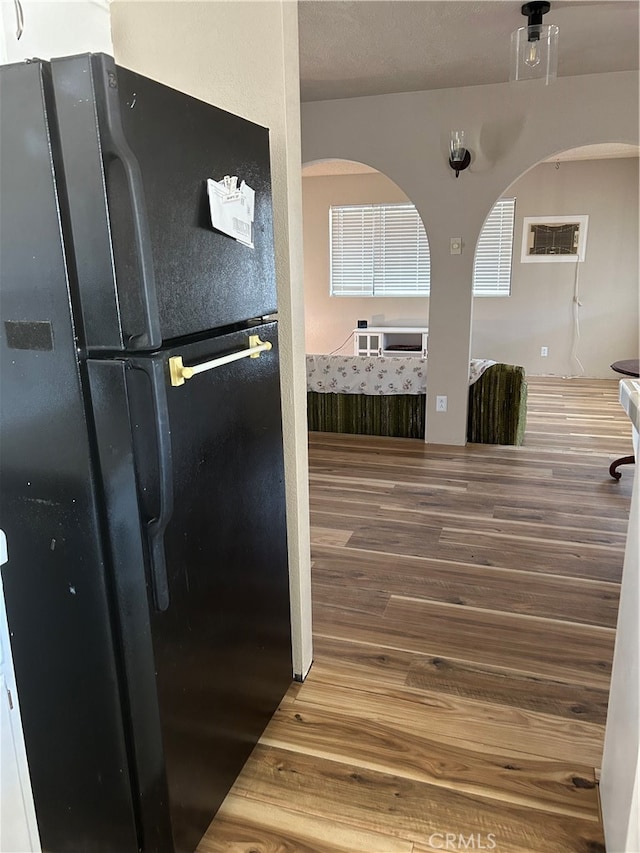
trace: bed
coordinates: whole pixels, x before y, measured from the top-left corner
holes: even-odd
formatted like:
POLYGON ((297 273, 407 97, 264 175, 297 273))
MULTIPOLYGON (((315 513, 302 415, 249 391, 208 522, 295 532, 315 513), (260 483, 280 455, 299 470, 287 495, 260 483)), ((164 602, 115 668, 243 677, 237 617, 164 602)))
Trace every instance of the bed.
MULTIPOLYGON (((383 357, 307 355, 307 401, 309 430, 315 431, 362 434, 423 439, 425 431, 426 359, 412 356, 383 357)), ((522 445, 526 423, 527 386, 523 367, 474 358, 470 365, 470 376, 467 437, 468 442, 513 445, 522 445)))

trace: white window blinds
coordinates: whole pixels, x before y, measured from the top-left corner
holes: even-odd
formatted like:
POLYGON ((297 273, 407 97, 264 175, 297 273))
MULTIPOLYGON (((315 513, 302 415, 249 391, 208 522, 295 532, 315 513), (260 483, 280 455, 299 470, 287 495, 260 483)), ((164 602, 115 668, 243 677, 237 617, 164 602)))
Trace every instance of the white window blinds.
POLYGON ((424 227, 414 204, 400 204, 331 206, 330 211, 330 262, 331 296, 425 296, 429 295, 430 271, 429 245, 424 227))
POLYGON ((511 288, 511 274, 515 209, 516 198, 505 198, 498 201, 493 208, 486 221, 480 234, 475 254, 473 278, 473 296, 509 296, 511 288))
MULTIPOLYGON (((336 296, 428 296, 430 291, 430 257, 428 240, 422 223, 414 204, 394 204, 330 206, 330 294, 336 296)), ((473 274, 473 296, 510 296, 515 210, 515 198, 504 198, 496 203, 483 226, 476 249, 473 274)))

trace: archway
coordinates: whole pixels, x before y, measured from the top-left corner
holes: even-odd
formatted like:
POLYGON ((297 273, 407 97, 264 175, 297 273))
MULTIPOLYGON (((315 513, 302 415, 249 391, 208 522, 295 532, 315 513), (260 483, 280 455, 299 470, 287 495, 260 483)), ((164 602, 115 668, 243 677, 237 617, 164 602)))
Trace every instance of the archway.
POLYGON ((611 378, 610 363, 638 353, 637 287, 638 275, 638 146, 611 143, 579 147, 555 154, 531 166, 501 194, 501 198, 516 198, 510 296, 505 298, 473 300, 472 353, 523 366, 528 375, 575 376, 611 378), (581 219, 585 259, 576 263, 576 255, 528 255, 522 241, 530 237, 532 227, 567 231, 569 220, 581 219))
POLYGON ((380 296, 370 295, 334 297, 330 295, 330 253, 329 212, 331 207, 410 204, 411 201, 399 186, 381 172, 363 163, 338 159, 316 161, 303 165, 304 271, 306 346, 307 353, 351 353, 353 349, 351 343, 353 331, 358 320, 364 320, 371 326, 427 327, 429 317, 429 299, 423 296, 380 296))

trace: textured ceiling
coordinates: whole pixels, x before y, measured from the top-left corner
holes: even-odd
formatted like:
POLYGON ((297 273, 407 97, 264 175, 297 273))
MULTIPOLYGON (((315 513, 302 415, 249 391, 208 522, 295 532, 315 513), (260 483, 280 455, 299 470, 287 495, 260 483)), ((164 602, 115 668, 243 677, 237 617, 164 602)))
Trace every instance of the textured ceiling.
MULTIPOLYGON (((521 3, 510 0, 361 0, 299 0, 299 17, 301 100, 308 101, 505 82, 509 79, 510 33, 527 22, 520 12, 521 3)), ((559 26, 558 77, 639 69, 639 3, 605 0, 552 0, 552 8, 543 21, 559 26)))

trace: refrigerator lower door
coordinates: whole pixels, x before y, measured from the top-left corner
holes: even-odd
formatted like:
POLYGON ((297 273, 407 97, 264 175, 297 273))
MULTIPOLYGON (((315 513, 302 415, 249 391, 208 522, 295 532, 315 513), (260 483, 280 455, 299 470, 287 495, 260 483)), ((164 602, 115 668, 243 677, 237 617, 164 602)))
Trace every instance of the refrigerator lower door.
POLYGON ((173 853, 173 846, 159 717, 145 569, 145 531, 141 529, 131 431, 131 422, 127 388, 127 367, 123 362, 89 360, 87 364, 97 451, 100 468, 111 561, 112 587, 114 592, 116 621, 119 628, 122 666, 126 689, 128 731, 138 816, 141 850, 156 853, 173 853))
MULTIPOLYGON (((124 366, 141 527, 145 531, 166 513, 166 464, 171 464, 171 515, 162 534, 163 561, 157 562, 158 546, 146 535, 146 573, 147 601, 161 734, 176 851, 194 850, 292 680, 283 462, 276 322, 249 330, 193 343, 134 361, 114 362, 124 366), (158 418, 157 363, 161 363, 171 448, 168 459, 158 418), (170 385, 169 359, 179 357, 187 368, 214 363, 177 386, 170 385), (238 359, 254 335, 273 348, 238 359), (156 593, 164 572, 164 595, 156 593)), ((122 537, 122 527, 131 513, 124 508, 113 535, 122 537)), ((134 632, 135 619, 126 631, 134 632)))

